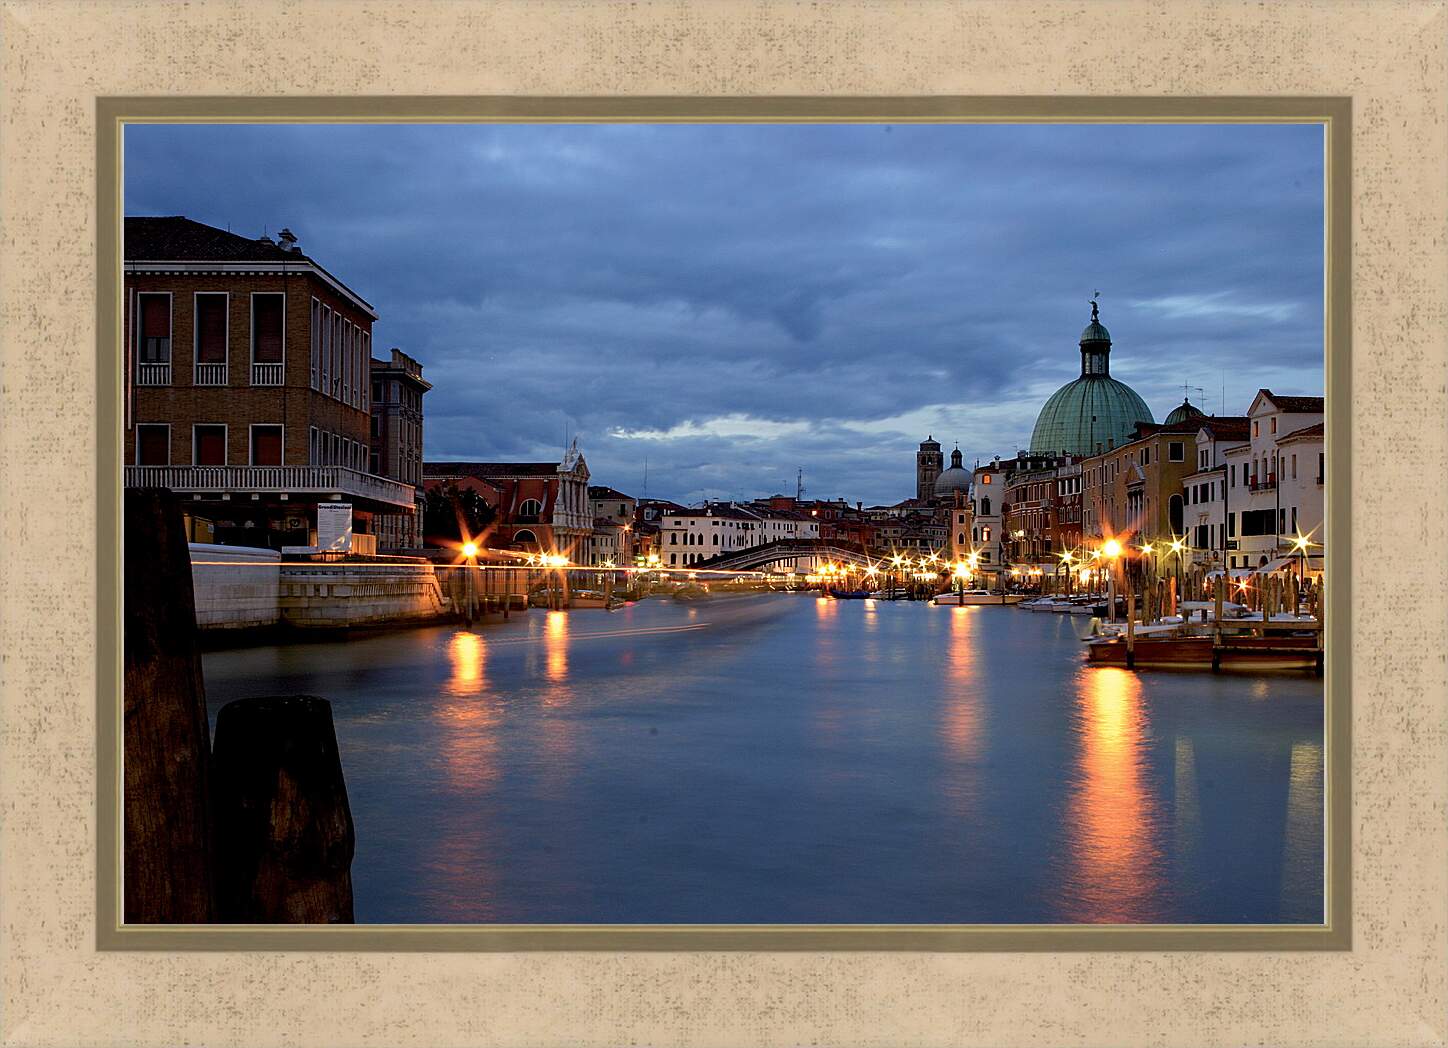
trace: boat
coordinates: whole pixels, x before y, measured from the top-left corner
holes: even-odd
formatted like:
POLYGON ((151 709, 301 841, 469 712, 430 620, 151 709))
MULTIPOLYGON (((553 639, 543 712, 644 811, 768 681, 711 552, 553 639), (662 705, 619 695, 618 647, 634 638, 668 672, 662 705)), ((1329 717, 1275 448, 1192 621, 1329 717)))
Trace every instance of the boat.
POLYGON ((568 607, 573 608, 611 608, 624 602, 618 598, 601 592, 586 590, 572 590, 568 596, 568 607))
POLYGON ((828 595, 836 599, 866 599, 874 595, 870 591, 862 590, 843 590, 835 588, 831 588, 827 590, 828 595))
POLYGON ((1018 606, 1021 610, 1036 612, 1054 612, 1062 609, 1061 607, 1065 602, 1064 598, 1060 598, 1053 596, 1043 596, 1021 602, 1018 606))
POLYGON ((933 600, 934 604, 942 606, 966 606, 1011 605, 1019 604, 1025 600, 1025 594, 995 593, 987 590, 975 589, 960 591, 948 591, 936 595, 933 600))
MULTIPOLYGON (((1136 666, 1202 669, 1215 668, 1296 668, 1321 669, 1322 652, 1316 635, 1297 633, 1265 636, 1245 634, 1218 638, 1204 636, 1153 635, 1147 626, 1133 641, 1130 661, 1136 666)), ((1125 636, 1114 634, 1088 640, 1086 644, 1087 659, 1090 664, 1112 666, 1128 666, 1128 643, 1125 636)))
POLYGON ((1058 613, 1081 615, 1090 615, 1099 617, 1107 615, 1106 597, 1089 596, 1087 597, 1074 597, 1058 603, 1048 610, 1058 613))

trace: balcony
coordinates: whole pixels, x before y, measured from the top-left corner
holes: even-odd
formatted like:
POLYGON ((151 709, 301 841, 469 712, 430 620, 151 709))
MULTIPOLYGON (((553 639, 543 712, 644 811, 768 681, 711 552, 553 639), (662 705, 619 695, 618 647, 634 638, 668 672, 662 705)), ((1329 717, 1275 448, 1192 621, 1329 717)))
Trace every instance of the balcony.
POLYGON ((284 378, 284 363, 257 363, 251 364, 251 386, 282 386, 284 378))
POLYGON ((207 363, 197 362, 194 367, 194 386, 226 386, 228 382, 228 365, 224 363, 207 363))
POLYGON ((393 511, 414 509, 415 489, 412 485, 339 466, 126 466, 124 479, 126 487, 160 487, 187 494, 279 494, 309 496, 339 496, 381 504, 393 511))
POLYGON ((1277 487, 1277 479, 1274 473, 1268 473, 1264 479, 1259 479, 1255 477, 1249 482, 1249 489, 1254 492, 1259 491, 1272 490, 1277 487))
POLYGON ((171 386, 171 365, 168 361, 164 363, 136 363, 135 380, 137 386, 171 386))

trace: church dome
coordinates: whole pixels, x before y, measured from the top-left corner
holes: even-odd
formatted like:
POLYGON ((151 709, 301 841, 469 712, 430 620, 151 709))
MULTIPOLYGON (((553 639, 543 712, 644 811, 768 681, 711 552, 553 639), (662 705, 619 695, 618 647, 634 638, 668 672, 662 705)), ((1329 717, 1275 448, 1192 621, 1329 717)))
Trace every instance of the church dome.
POLYGON ((1205 418, 1205 413, 1189 403, 1188 399, 1184 399, 1183 403, 1171 411, 1163 422, 1168 425, 1187 421, 1194 418, 1205 418))
POLYGON ((941 472, 935 482, 933 490, 935 496, 940 497, 947 496, 959 491, 969 491, 972 473, 962 467, 962 454, 958 448, 952 452, 950 467, 941 472))
POLYGON ((1068 454, 1077 456, 1094 455, 1134 439, 1136 422, 1154 422, 1152 414, 1144 401, 1131 387, 1109 376, 1110 335, 1099 321, 1097 304, 1093 299, 1091 321, 1083 331, 1079 344, 1082 357, 1082 374, 1057 390, 1047 401, 1039 413, 1030 442, 1030 453, 1043 455, 1068 454))

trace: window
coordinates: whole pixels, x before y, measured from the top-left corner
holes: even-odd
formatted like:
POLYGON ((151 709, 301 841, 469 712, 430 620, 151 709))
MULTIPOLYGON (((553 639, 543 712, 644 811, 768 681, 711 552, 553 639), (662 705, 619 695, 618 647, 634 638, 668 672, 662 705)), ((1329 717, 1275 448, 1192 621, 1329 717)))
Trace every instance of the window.
POLYGON ((1173 462, 1180 462, 1184 461, 1184 443, 1179 441, 1168 442, 1168 461, 1173 462))
POLYGON ((251 425, 250 430, 250 464, 254 466, 279 466, 283 464, 283 426, 267 424, 265 425, 251 425))
POLYGON ((330 395, 332 370, 332 339, 333 315, 330 307, 322 304, 320 318, 320 329, 318 338, 320 362, 320 377, 319 390, 330 395))
POLYGON ((519 507, 519 514, 523 517, 535 517, 542 513, 542 503, 536 499, 525 499, 519 507))
POLYGON ((320 381, 321 351, 321 316, 322 306, 314 297, 311 301, 310 330, 310 385, 313 390, 319 389, 320 381))
POLYGON ((140 322, 140 341, 138 349, 138 361, 142 364, 169 364, 171 360, 171 295, 167 293, 148 293, 138 295, 140 322))
POLYGON ((988 473, 982 476, 982 483, 988 485, 992 483, 992 475, 988 473))
POLYGON ((1294 481, 1297 477, 1297 457, 1295 453, 1291 455, 1290 469, 1291 467, 1291 476, 1294 481))
POLYGON ((1227 537, 1234 538, 1236 534, 1236 513, 1230 513, 1227 517, 1227 537))
POLYGON ((162 466, 170 464, 170 426, 166 424, 140 424, 136 428, 135 465, 146 466, 162 466))
POLYGON ((316 427, 309 427, 308 462, 309 465, 318 465, 318 431, 316 427))
POLYGON ((225 425, 202 424, 193 426, 193 465, 216 466, 225 465, 227 460, 227 429, 225 425))
POLYGON ((271 364, 282 364, 284 357, 284 315, 285 293, 254 293, 252 297, 252 363, 271 364))
POLYGON ((1270 434, 1277 434, 1277 417, 1273 416, 1270 420, 1270 434))
POLYGON ((1237 485, 1237 464, 1233 464, 1229 466, 1230 487, 1235 488, 1237 485))
POLYGON ((988 543, 991 539, 991 530, 988 526, 982 529, 982 540, 988 543))
POLYGON ((1252 425, 1252 436, 1255 438, 1260 435, 1260 420, 1253 420, 1252 425))
POLYGON ((1318 453, 1318 467, 1316 481, 1318 484, 1322 484, 1324 480, 1324 453, 1318 453))
POLYGON ((670 565, 672 566, 677 563, 677 553, 670 553, 670 565))
POLYGON ((1294 535, 1298 532, 1298 526, 1297 507, 1291 507, 1291 530, 1294 535))
MULTIPOLYGON (((194 296, 195 316, 195 361, 197 365, 219 365, 221 369, 220 381, 225 382, 224 371, 227 360, 228 321, 227 315, 228 297, 227 293, 199 293, 194 296)), ((197 367, 196 384, 218 384, 206 380, 216 377, 213 368, 197 367)))

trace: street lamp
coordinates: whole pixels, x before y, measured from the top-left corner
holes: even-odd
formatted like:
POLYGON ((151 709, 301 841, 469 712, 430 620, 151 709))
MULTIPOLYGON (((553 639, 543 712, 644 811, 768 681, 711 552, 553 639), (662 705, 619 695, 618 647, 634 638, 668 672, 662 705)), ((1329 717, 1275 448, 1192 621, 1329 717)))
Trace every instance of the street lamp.
POLYGON ((1122 551, 1121 545, 1115 538, 1106 540, 1102 548, 1102 553, 1109 562, 1108 575, 1108 621, 1115 623, 1115 583, 1116 563, 1122 551))

